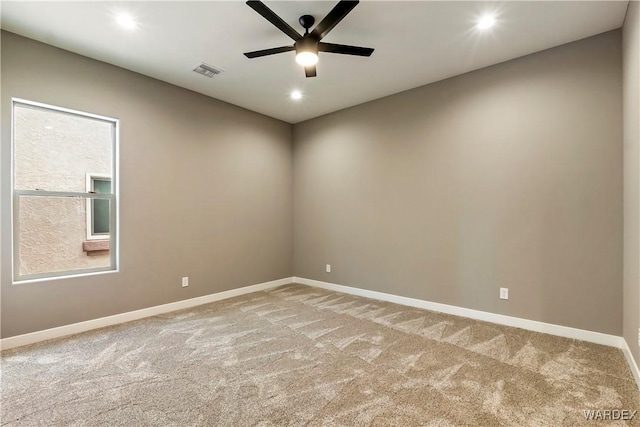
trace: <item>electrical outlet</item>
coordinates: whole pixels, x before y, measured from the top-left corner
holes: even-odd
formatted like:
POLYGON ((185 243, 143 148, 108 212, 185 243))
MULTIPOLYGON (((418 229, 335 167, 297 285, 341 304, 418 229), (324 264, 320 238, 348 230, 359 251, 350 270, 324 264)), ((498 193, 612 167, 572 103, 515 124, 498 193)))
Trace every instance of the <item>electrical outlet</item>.
POLYGON ((508 288, 500 288, 500 299, 508 300, 509 299, 508 292, 508 288))
POLYGON ((638 345, 640 348, 640 329, 639 327, 638 334, 638 345))
POLYGON ((330 264, 326 264, 326 268, 325 269, 326 273, 330 273, 331 271, 331 266, 330 264))
POLYGON ((182 277, 182 287, 188 287, 189 285, 189 277, 182 277))

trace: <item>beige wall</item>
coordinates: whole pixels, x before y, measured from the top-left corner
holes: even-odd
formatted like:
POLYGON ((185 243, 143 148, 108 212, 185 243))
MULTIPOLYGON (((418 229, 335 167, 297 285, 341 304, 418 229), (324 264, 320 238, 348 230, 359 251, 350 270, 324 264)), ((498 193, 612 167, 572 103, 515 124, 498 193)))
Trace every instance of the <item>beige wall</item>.
POLYGON ((623 335, 637 362, 640 366, 640 352, 638 340, 640 323, 640 141, 640 2, 632 1, 629 6, 623 29, 623 51, 624 125, 624 292, 623 296, 624 306, 623 335))
POLYGON ((622 148, 621 47, 620 31, 613 31, 294 125, 294 271, 297 276, 611 334, 622 334, 622 148), (499 287, 509 287, 510 301, 499 301, 499 287), (332 273, 323 272, 326 263, 332 264, 332 273))
MULTIPOLYGON (((86 118, 59 112, 25 107, 18 105, 14 113, 14 157, 15 171, 14 185, 16 189, 25 190, 41 189, 51 191, 86 192, 86 173, 111 176, 113 153, 113 123, 86 118)), ((23 197, 20 202, 18 222, 19 250, 19 269, 21 275, 71 271, 75 270, 110 266, 110 254, 91 255, 83 250, 83 242, 87 240, 87 200, 76 199, 23 197)))
POLYGON ((291 125, 156 80, 14 35, 2 32, 2 91, 1 180, 2 188, 1 245, 2 338, 291 276, 292 272, 292 202, 291 125), (120 271, 116 273, 16 285, 11 281, 10 200, 10 97, 17 97, 112 117, 120 118, 120 271), (190 276, 190 287, 180 288, 181 276, 190 276), (42 73, 42 64, 46 64, 46 73, 42 73))

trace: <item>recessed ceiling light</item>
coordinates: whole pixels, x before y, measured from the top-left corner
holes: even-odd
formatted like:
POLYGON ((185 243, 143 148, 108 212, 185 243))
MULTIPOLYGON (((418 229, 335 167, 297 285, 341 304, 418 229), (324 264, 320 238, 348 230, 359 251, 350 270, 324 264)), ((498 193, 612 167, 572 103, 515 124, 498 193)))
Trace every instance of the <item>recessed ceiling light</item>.
POLYGON ((487 29, 491 27, 495 24, 496 20, 494 16, 489 14, 485 14, 487 15, 483 15, 478 21, 477 24, 477 28, 482 29, 482 30, 487 29))
POLYGON ((136 28, 137 26, 137 22, 130 15, 126 14, 120 14, 117 18, 117 23, 122 27, 131 30, 136 28))
POLYGON ((294 90, 291 94, 291 98, 295 100, 298 100, 302 98, 302 93, 298 90, 294 90))

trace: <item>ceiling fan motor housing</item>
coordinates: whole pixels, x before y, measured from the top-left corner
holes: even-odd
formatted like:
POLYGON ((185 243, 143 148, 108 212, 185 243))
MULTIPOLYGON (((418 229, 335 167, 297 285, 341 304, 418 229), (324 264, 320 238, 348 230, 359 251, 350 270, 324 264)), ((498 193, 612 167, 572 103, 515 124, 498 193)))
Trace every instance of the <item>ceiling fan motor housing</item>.
POLYGON ((310 36, 306 36, 295 42, 295 47, 297 55, 302 52, 314 52, 317 56, 318 50, 318 42, 310 36))

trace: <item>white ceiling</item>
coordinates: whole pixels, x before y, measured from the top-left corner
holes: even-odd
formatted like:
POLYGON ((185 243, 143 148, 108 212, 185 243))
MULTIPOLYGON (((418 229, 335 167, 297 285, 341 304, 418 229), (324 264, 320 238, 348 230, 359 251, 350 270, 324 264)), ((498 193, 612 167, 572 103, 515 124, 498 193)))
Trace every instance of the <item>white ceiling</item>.
MULTIPOLYGON (((1 7, 1 24, 3 29, 205 94, 291 123, 298 122, 476 69, 621 27, 628 1, 504 1, 500 2, 418 1, 363 1, 323 40, 332 43, 348 44, 376 48, 370 58, 321 53, 316 78, 305 78, 303 68, 295 63, 294 51, 256 59, 245 58, 243 52, 293 44, 291 40, 241 1, 69 2, 3 1, 1 7), (491 29, 483 32, 474 28, 475 20, 485 12, 496 13, 498 23, 491 29), (117 25, 114 19, 122 11, 134 16, 140 25, 134 31, 127 31, 117 25), (191 71, 202 61, 225 71, 211 80, 191 71), (288 95, 296 88, 304 93, 303 100, 292 101, 288 95)), ((266 1, 264 3, 294 28, 302 30, 297 21, 302 14, 312 14, 318 23, 338 1, 266 1)))

